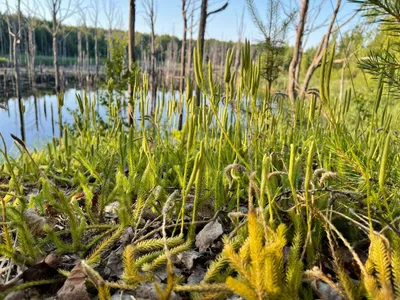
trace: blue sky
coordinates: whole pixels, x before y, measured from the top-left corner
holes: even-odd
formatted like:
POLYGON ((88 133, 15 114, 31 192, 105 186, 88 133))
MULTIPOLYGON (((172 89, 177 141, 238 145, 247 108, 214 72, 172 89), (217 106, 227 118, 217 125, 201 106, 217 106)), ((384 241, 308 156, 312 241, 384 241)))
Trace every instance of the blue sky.
MULTIPOLYGON (((246 9, 246 0, 230 0, 226 10, 218 14, 211 16, 207 25, 206 38, 211 38, 236 41, 238 37, 238 27, 243 9, 246 9)), ((173 34, 181 38, 182 32, 181 0, 155 0, 157 8, 157 18, 155 28, 156 34, 173 34)), ((311 7, 316 7, 323 1, 320 13, 313 25, 317 26, 324 23, 329 19, 332 13, 337 0, 311 0, 311 7)), ((244 25, 245 29, 244 36, 254 42, 262 38, 254 24, 247 10, 244 15, 244 25)), ((98 0, 102 10, 103 3, 110 1, 117 3, 119 13, 121 17, 121 27, 127 28, 128 20, 128 6, 129 0, 98 0)), ((137 6, 136 31, 143 32, 149 32, 149 28, 144 18, 144 12, 142 0, 136 0, 137 6)), ((353 14, 357 7, 355 4, 348 3, 348 0, 343 0, 341 12, 339 16, 339 21, 343 21, 353 14)), ((310 34, 306 47, 315 46, 326 31, 326 26, 310 34)), ((254 0, 255 3, 261 17, 264 18, 266 10, 266 4, 267 0, 254 0)), ((299 6, 299 0, 282 0, 282 5, 288 9, 299 6)), ((217 8, 224 4, 226 0, 209 0, 210 5, 209 10, 217 8)), ((289 30, 287 37, 290 45, 294 43, 294 27, 289 30)), ((91 0, 71 0, 73 4, 78 2, 83 6, 90 7, 91 0)), ((69 24, 75 24, 79 23, 80 16, 76 15, 65 21, 69 24)), ((359 22, 359 18, 356 18, 340 31, 344 32, 359 22)), ((107 21, 104 14, 100 13, 100 21, 102 26, 107 28, 107 21)), ((49 0, 28 0, 32 2, 43 3, 49 0)), ((0 4, 0 10, 4 11, 4 4, 0 4)), ((61 0, 66 4, 70 0, 61 0)), ((17 0, 7 0, 11 3, 17 0)), ((89 8, 84 9, 88 12, 89 8)))

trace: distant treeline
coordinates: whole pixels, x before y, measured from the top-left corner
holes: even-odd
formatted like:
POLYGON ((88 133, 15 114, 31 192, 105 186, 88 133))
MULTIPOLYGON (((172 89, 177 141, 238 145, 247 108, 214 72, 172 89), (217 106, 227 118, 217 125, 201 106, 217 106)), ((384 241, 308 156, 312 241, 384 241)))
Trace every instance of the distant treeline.
MULTIPOLYGON (((71 64, 74 60, 67 60, 62 58, 73 58, 78 57, 78 34, 80 31, 82 42, 82 50, 86 57, 86 39, 88 40, 90 60, 94 59, 95 38, 96 30, 94 27, 73 26, 64 25, 58 36, 58 51, 60 63, 71 64)), ((33 24, 36 48, 37 64, 53 64, 52 59, 44 58, 53 56, 52 43, 52 35, 46 28, 52 26, 51 22, 34 18, 34 22, 27 22, 26 17, 22 15, 21 26, 22 39, 20 46, 20 55, 22 57, 28 53, 28 24, 33 24)), ((180 62, 180 49, 182 43, 180 39, 174 36, 164 34, 156 36, 156 59, 160 62, 171 61, 180 62)), ((231 41, 227 42, 214 39, 210 39, 205 41, 205 60, 210 59, 214 61, 224 60, 226 50, 236 45, 237 41, 231 41)), ((5 14, 0 12, 0 57, 9 58, 12 51, 12 39, 8 33, 8 27, 5 14)), ((150 34, 135 32, 136 56, 139 60, 145 60, 149 57, 151 50, 151 38, 150 34)), ((102 28, 97 28, 98 48, 99 57, 104 61, 107 57, 108 51, 108 41, 110 34, 110 30, 102 28)), ((113 36, 125 37, 128 38, 126 32, 114 28, 111 32, 113 36)), ((254 45, 253 50, 255 56, 258 51, 256 50, 263 45, 254 45)), ((16 15, 10 16, 11 22, 16 22, 16 15)), ((191 48, 195 47, 195 41, 192 41, 191 48)), ((24 65, 24 58, 20 61, 24 65)))

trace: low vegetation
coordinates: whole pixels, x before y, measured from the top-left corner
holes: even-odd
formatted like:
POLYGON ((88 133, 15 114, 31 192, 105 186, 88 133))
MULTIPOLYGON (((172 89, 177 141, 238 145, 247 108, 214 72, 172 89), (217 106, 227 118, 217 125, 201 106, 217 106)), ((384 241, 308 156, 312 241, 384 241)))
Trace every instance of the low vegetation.
POLYGON ((140 298, 146 292, 158 298, 226 299, 236 294, 249 299, 395 299, 400 297, 399 168, 398 122, 391 113, 389 102, 380 91, 368 113, 358 110, 350 89, 341 102, 330 95, 330 76, 334 54, 331 50, 323 59, 319 92, 310 96, 310 100, 291 102, 283 95, 259 97, 260 64, 250 59, 250 46, 247 42, 242 50, 240 77, 233 70, 230 50, 227 55, 224 84, 217 84, 213 78, 212 64, 203 67, 201 54, 195 50, 195 79, 203 94, 200 107, 196 105, 192 82, 188 79, 185 95, 163 94, 152 113, 149 109, 149 87, 147 74, 134 76, 135 106, 129 105, 114 90, 113 80, 109 80, 103 100, 108 108, 107 120, 99 118, 96 110, 98 98, 77 95, 78 110, 73 112, 74 124, 64 124, 62 138, 55 138, 42 150, 29 150, 18 137, 13 137, 21 155, 17 158, 10 156, 4 144, 1 150, 4 160, 1 170, 2 235, 0 252, 3 257, 1 275, 11 280, 0 288, 1 297, 29 298, 36 294, 63 299, 88 299, 97 295, 99 299, 110 299, 111 295, 122 291, 140 298), (176 130, 182 108, 185 121, 183 131, 176 130), (128 113, 140 121, 128 125, 128 113))

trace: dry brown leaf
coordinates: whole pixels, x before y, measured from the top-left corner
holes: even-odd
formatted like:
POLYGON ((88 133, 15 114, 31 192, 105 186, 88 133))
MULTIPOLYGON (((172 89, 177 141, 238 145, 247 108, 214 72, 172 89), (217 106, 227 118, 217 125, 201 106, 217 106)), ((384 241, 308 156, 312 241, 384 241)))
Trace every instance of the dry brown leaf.
POLYGON ((221 224, 216 220, 208 223, 206 225, 197 235, 195 245, 199 248, 200 252, 204 252, 205 251, 212 245, 214 241, 220 237, 223 233, 223 229, 221 224))
POLYGON ((25 211, 25 218, 27 226, 29 227, 31 231, 34 236, 39 236, 44 234, 45 233, 44 229, 44 225, 49 224, 49 219, 45 217, 39 216, 35 210, 31 209, 29 209, 25 211))
POLYGON ((71 300, 69 299, 78 300, 90 300, 90 298, 85 285, 86 281, 86 276, 81 265, 82 264, 77 264, 72 270, 69 276, 65 282, 63 286, 57 293, 57 299, 62 300, 71 300))

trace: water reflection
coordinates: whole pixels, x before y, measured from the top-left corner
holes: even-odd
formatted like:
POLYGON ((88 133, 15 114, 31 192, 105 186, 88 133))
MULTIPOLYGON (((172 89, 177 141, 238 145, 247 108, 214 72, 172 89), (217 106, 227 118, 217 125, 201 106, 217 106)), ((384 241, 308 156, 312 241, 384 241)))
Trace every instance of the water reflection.
MULTIPOLYGON (((0 130, 5 140, 7 147, 10 149, 16 150, 10 134, 14 134, 24 140, 29 148, 37 148, 42 146, 54 136, 59 137, 62 131, 62 127, 59 123, 71 123, 73 119, 69 111, 77 108, 76 97, 76 93, 84 94, 82 90, 70 89, 64 93, 64 105, 61 109, 58 104, 58 100, 56 95, 33 96, 23 97, 19 102, 17 98, 11 98, 3 104, 7 109, 0 109, 0 130)), ((89 97, 92 97, 91 92, 88 92, 89 97)))
MULTIPOLYGON (((76 94, 80 94, 83 99, 84 91, 72 88, 65 91, 63 99, 59 100, 55 94, 37 96, 35 95, 24 97, 19 101, 15 98, 11 98, 1 105, 9 109, 0 109, 0 131, 4 138, 8 149, 15 153, 16 148, 10 134, 16 135, 22 139, 30 149, 43 147, 49 141, 54 137, 58 137, 62 136, 63 128, 62 124, 73 124, 73 118, 71 111, 78 109, 78 104, 76 100, 76 94), (59 105, 60 100, 64 105, 59 105)), ((168 125, 168 130, 170 130, 178 128, 179 118, 177 107, 179 100, 179 92, 168 92, 164 94, 160 92, 158 95, 158 109, 155 117, 162 121, 169 120, 168 125)), ((101 91, 86 92, 89 99, 97 98, 97 114, 107 123, 107 116, 108 105, 100 105, 99 97, 102 93, 101 91)), ((138 98, 132 111, 135 113, 135 122, 141 124, 140 106, 140 102, 138 98)), ((120 104, 120 115, 127 123, 127 104, 120 104)), ((183 117, 182 122, 185 123, 186 119, 186 103, 183 106, 183 117)), ((150 115, 150 100, 145 108, 145 115, 150 115)), ((228 118, 232 121, 236 118, 228 109, 228 118)), ((109 100, 108 93, 103 93, 105 102, 109 100)), ((218 105, 222 112, 224 104, 222 100, 218 105)), ((152 123, 145 117, 146 126, 152 123)), ((245 119, 242 123, 245 127, 245 119)), ((117 96, 112 101, 116 101, 117 96)))

